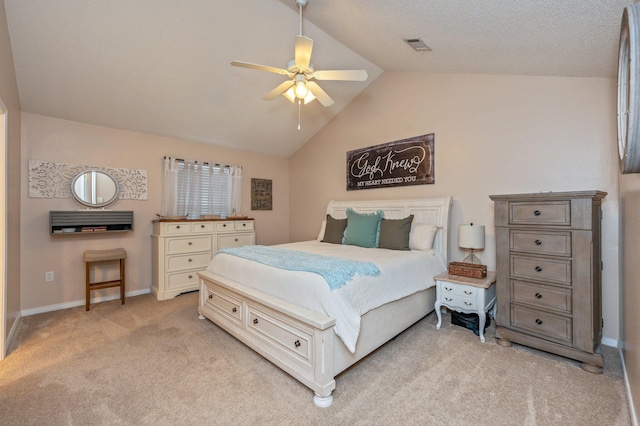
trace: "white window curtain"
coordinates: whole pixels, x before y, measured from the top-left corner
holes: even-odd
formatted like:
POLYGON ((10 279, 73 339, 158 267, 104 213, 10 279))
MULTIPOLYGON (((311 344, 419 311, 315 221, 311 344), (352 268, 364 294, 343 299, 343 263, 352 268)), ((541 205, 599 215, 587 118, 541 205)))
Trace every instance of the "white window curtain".
POLYGON ((241 205, 242 173, 242 168, 237 166, 230 166, 230 174, 229 185, 230 189, 229 194, 230 194, 229 203, 231 210, 231 215, 237 216, 241 214, 241 205))
POLYGON ((175 159, 166 157, 164 161, 163 190, 161 213, 162 216, 177 216, 177 199, 178 177, 178 171, 175 159))
POLYGON ((188 160, 165 158, 165 163, 163 205, 163 215, 170 216, 176 216, 187 215, 191 218, 197 218, 203 215, 218 215, 223 216, 240 215, 241 207, 242 167, 236 166, 223 166, 211 163, 188 160))

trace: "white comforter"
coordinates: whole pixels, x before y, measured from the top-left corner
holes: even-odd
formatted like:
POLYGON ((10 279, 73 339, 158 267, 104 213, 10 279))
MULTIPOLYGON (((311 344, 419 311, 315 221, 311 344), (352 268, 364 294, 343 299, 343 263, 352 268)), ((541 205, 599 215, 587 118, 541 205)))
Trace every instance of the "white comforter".
POLYGON ((220 253, 215 255, 207 269, 213 273, 288 301, 295 304, 327 315, 335 319, 335 331, 350 352, 354 353, 360 329, 360 321, 363 314, 386 303, 397 300, 435 285, 433 276, 447 270, 443 255, 432 251, 400 251, 384 249, 372 249, 355 246, 324 243, 316 241, 302 242, 278 245, 279 248, 288 249, 375 263, 381 271, 377 277, 357 276, 344 286, 332 291, 322 276, 311 272, 283 270, 228 254, 220 253))

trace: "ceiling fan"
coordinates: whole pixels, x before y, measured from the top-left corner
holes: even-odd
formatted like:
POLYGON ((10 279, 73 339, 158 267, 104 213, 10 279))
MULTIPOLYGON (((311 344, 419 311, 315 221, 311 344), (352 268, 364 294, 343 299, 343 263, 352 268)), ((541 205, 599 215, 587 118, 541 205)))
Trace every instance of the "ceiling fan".
POLYGON ((287 80, 279 85, 265 96, 263 100, 271 100, 282 94, 293 103, 306 104, 316 99, 325 107, 331 106, 335 101, 312 79, 319 80, 365 81, 368 77, 366 70, 328 70, 322 71, 316 70, 310 60, 314 41, 302 34, 302 10, 309 0, 295 0, 299 7, 300 23, 300 34, 296 36, 294 60, 289 61, 286 69, 277 68, 273 67, 238 61, 232 61, 230 65, 265 71, 287 76, 287 80))

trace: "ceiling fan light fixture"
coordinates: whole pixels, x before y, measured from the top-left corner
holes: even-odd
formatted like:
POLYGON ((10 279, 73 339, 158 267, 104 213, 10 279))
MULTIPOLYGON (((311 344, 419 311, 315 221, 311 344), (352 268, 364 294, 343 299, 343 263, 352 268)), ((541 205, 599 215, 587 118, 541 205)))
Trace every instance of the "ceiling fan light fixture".
POLYGON ((298 99, 302 101, 303 104, 306 104, 316 99, 316 98, 311 91, 307 88, 307 93, 305 97, 303 98, 296 96, 294 85, 285 92, 283 94, 290 102, 295 103, 298 99))
POLYGON ((304 99, 308 95, 309 91, 305 83, 303 82, 297 82, 294 87, 294 91, 296 98, 300 99, 304 99))

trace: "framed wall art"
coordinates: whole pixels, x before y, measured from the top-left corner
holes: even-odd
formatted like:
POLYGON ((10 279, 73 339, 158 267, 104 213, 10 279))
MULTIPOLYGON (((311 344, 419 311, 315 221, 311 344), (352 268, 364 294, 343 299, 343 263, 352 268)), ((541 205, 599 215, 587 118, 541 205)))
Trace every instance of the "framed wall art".
POLYGON ((433 184, 435 180, 434 173, 434 133, 424 135, 359 149, 347 152, 346 166, 347 184, 347 190, 354 190, 413 185, 433 184))
POLYGON ((272 180, 266 179, 251 178, 251 210, 272 210, 272 180))

